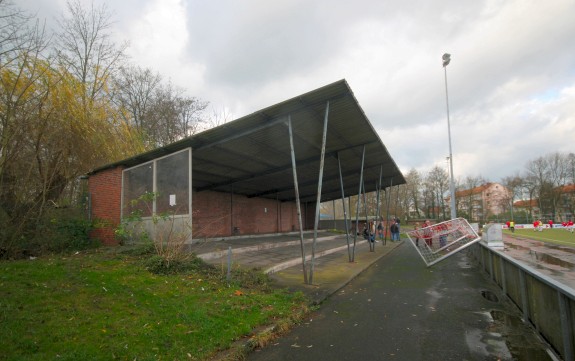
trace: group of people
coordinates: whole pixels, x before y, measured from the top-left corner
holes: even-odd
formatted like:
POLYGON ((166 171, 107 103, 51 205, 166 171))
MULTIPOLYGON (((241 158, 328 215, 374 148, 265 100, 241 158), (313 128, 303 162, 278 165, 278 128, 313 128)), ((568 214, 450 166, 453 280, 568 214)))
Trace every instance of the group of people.
MULTIPOLYGON (((423 237, 425 243, 430 247, 432 246, 432 236, 431 221, 429 220, 425 220, 422 227, 421 228, 419 222, 416 222, 414 226, 414 230, 418 230, 423 227, 423 233, 421 234, 423 237)), ((419 247, 420 232, 416 232, 416 239, 415 237, 416 246, 419 247)))
POLYGON ((543 223, 540 219, 533 221, 533 230, 541 232, 543 229, 543 223))
POLYGON ((390 229, 391 237, 391 241, 400 241, 400 222, 399 218, 393 218, 391 222, 390 229))
POLYGON ((375 238, 376 236, 375 230, 375 226, 373 221, 369 222, 365 227, 364 225, 363 233, 363 237, 366 239, 371 242, 377 242, 375 238))
POLYGON ((566 222, 562 222, 562 225, 564 228, 572 233, 574 232, 574 222, 570 219, 566 222))
MULTIPOLYGON (((377 242, 376 235, 379 239, 383 239, 384 235, 384 225, 383 221, 378 222, 377 227, 375 226, 376 221, 371 221, 363 228, 363 237, 371 242, 377 242), (376 227, 378 232, 376 234, 376 227)), ((390 225, 391 241, 400 241, 400 218, 392 218, 390 225)))
MULTIPOLYGON (((542 232, 544 228, 544 225, 541 219, 538 219, 533 221, 532 226, 533 224, 533 231, 537 231, 542 232)), ((568 221, 564 222, 561 223, 562 227, 568 231, 572 232, 573 234, 574 228, 574 224, 573 222, 570 218, 568 221)), ((515 224, 513 220, 506 222, 507 227, 512 231, 510 232, 514 232, 515 228, 515 224)), ((554 224, 553 220, 549 220, 548 222, 549 228, 553 228, 554 224)))

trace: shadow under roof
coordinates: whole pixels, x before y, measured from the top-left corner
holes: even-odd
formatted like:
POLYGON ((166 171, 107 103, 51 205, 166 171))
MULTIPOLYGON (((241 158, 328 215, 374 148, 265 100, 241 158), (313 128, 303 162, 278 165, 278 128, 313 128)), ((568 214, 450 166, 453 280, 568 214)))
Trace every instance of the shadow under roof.
POLYGON ((195 191, 199 192, 208 190, 288 201, 295 201, 295 196, 291 157, 288 118, 291 118, 300 198, 302 202, 316 202, 324 121, 327 105, 329 101, 328 122, 321 202, 342 198, 341 193, 338 157, 340 162, 345 196, 358 195, 363 147, 365 147, 364 180, 366 192, 375 191, 381 175, 382 188, 406 183, 405 179, 363 111, 345 80, 341 80, 266 108, 251 114, 168 145, 94 170, 92 174, 104 169, 117 166, 132 167, 188 147, 192 147, 192 184, 195 191))

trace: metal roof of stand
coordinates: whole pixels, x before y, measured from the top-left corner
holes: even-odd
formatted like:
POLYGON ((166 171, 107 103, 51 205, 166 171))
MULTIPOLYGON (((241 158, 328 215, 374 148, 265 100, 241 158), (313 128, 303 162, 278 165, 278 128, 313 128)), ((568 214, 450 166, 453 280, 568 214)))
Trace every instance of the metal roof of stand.
POLYGON ((295 201, 288 119, 291 119, 300 198, 302 202, 316 201, 324 121, 328 108, 328 119, 321 202, 341 198, 339 163, 346 197, 358 194, 363 150, 365 146, 364 176, 365 192, 377 190, 381 170, 382 188, 406 183, 405 179, 363 111, 345 80, 341 80, 263 109, 251 114, 168 145, 94 170, 92 174, 104 169, 117 166, 131 167, 188 147, 192 147, 192 182, 194 190, 198 192, 207 190, 225 192, 231 192, 249 197, 261 197, 289 201, 295 201))

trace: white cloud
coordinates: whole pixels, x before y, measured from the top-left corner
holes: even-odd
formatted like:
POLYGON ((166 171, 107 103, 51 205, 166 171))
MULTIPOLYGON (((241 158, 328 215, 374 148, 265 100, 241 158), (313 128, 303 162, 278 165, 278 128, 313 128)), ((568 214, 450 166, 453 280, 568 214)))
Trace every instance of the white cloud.
MULTIPOLYGON (((133 61, 158 71, 191 94, 211 102, 213 108, 239 117, 345 77, 398 166, 405 172, 412 168, 425 171, 436 165, 447 167, 448 145, 444 70, 441 66, 441 55, 446 52, 453 54, 447 73, 455 177, 480 175, 494 181, 524 169, 525 162, 551 152, 574 152, 575 102, 575 20, 575 1, 559 0, 543 3, 536 0, 494 0, 388 1, 366 0, 349 1, 259 0, 205 2, 194 0, 125 0, 108 4, 115 9, 117 38, 130 38, 133 61)), ((62 0, 21 0, 29 6, 43 9, 63 6, 62 0)))
POLYGON ((145 4, 140 16, 132 21, 128 26, 128 36, 130 40, 129 54, 139 65, 159 71, 165 78, 169 78, 173 83, 189 91, 199 91, 203 85, 203 74, 205 70, 205 65, 191 62, 187 59, 185 51, 188 45, 189 35, 186 13, 186 4, 181 0, 155 0, 145 4))

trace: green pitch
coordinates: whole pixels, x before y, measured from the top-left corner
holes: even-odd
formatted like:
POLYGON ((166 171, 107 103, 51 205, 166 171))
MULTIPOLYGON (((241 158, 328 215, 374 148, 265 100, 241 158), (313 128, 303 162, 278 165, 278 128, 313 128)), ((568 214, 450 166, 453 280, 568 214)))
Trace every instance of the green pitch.
POLYGON ((570 246, 575 246, 575 233, 570 232, 565 229, 561 228, 562 229, 545 229, 541 232, 530 229, 516 229, 514 234, 508 230, 503 230, 503 234, 519 237, 532 239, 545 242, 552 243, 559 245, 570 246))

